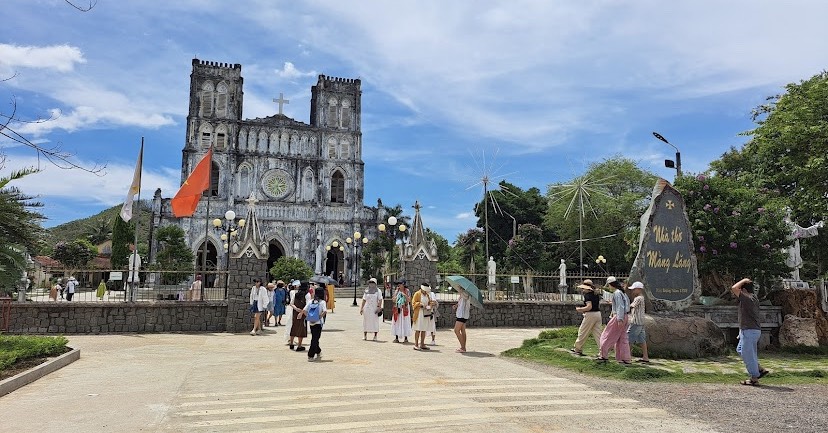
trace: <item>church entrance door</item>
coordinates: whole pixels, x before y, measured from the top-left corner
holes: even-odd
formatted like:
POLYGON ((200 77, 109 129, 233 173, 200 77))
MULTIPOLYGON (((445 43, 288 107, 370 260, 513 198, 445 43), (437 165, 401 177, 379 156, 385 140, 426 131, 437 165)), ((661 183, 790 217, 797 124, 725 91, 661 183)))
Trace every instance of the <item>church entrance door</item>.
POLYGON ((206 267, 205 269, 204 254, 204 243, 199 245, 196 256, 196 264, 195 268, 204 274, 204 287, 209 288, 214 287, 216 276, 218 256, 216 246, 211 241, 207 241, 206 267))
POLYGON ((344 271, 344 253, 336 249, 332 249, 327 252, 327 256, 325 264, 325 275, 335 278, 338 276, 340 271, 344 271))
POLYGON ((272 279, 272 276, 268 273, 278 259, 284 255, 284 249, 281 245, 277 240, 271 240, 268 247, 269 255, 267 263, 267 268, 268 272, 267 279, 268 281, 272 279))

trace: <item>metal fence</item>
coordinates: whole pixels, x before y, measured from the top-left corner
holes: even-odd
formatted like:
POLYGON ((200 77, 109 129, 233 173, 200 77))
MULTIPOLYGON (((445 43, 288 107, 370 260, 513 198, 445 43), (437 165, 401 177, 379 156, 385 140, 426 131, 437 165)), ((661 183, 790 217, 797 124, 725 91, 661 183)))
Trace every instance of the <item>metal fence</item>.
MULTIPOLYGON (((567 288, 564 292, 560 288, 560 277, 555 273, 542 273, 522 274, 516 273, 514 274, 496 274, 495 279, 494 290, 488 290, 488 274, 462 274, 480 289, 486 300, 518 300, 541 301, 582 301, 583 297, 577 287, 584 279, 590 279, 597 288, 603 286, 608 276, 606 273, 592 273, 565 277, 567 288)), ((448 274, 440 274, 438 278, 438 286, 437 290, 439 300, 456 301, 458 297, 457 292, 448 285, 445 278, 448 274)), ((620 274, 614 276, 620 280, 626 279, 628 275, 620 274)))
POLYGON ((33 302, 68 302, 70 297, 67 290, 67 282, 73 275, 77 281, 75 292, 71 297, 71 302, 125 302, 130 301, 139 302, 162 301, 217 301, 226 299, 228 275, 227 271, 187 272, 158 270, 137 272, 137 282, 133 283, 134 278, 129 271, 93 269, 95 270, 52 270, 48 279, 35 286, 27 288, 26 299, 33 302), (198 274, 202 278, 201 291, 190 291, 192 283, 198 274), (51 298, 52 289, 58 282, 63 290, 56 293, 56 299, 51 298), (106 289, 99 290, 100 281, 105 283, 106 289))

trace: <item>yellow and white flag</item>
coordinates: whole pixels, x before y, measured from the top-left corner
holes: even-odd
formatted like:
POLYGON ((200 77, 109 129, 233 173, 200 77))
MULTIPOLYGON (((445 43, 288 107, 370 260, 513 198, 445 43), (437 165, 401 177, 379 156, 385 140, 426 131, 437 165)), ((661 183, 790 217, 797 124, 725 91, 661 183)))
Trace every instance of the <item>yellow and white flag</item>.
POLYGON ((132 217, 133 197, 140 192, 141 184, 142 163, 143 153, 143 143, 142 143, 135 169, 133 180, 126 199, 120 213, 121 218, 126 222, 130 221, 132 217))

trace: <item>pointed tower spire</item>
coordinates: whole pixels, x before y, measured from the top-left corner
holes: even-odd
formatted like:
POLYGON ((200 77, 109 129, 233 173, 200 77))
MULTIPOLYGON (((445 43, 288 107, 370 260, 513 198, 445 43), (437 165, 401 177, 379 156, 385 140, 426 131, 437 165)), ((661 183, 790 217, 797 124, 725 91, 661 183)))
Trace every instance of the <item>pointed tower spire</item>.
POLYGON ((409 243, 413 246, 415 250, 426 242, 422 220, 420 213, 421 206, 418 199, 413 206, 415 210, 415 214, 410 233, 409 243))
POLYGON ((241 253, 253 254, 260 258, 268 253, 268 246, 263 240, 260 231, 260 226, 256 217, 256 205, 258 201, 253 191, 246 201, 248 208, 246 216, 246 223, 242 230, 240 241, 242 245, 241 253))

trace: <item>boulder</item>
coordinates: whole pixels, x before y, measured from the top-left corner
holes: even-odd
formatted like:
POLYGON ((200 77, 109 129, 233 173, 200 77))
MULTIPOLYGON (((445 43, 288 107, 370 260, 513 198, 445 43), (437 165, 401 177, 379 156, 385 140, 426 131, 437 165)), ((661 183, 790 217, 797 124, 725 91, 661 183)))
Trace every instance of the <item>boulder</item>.
POLYGON ((645 316, 645 325, 649 354, 656 357, 681 358, 703 358, 720 356, 728 354, 728 348, 723 331, 711 320, 701 317, 686 315, 679 313, 661 313, 645 316))
POLYGON ((801 318, 790 314, 785 316, 783 323, 779 331, 779 344, 784 347, 797 346, 810 346, 814 347, 819 346, 818 329, 818 320, 813 318, 801 318))
POLYGON ((828 315, 820 307, 817 291, 814 289, 805 290, 801 289, 786 289, 771 292, 770 297, 774 305, 782 306, 784 316, 786 322, 789 315, 801 318, 810 319, 814 319, 817 338, 820 345, 828 345, 828 315))

